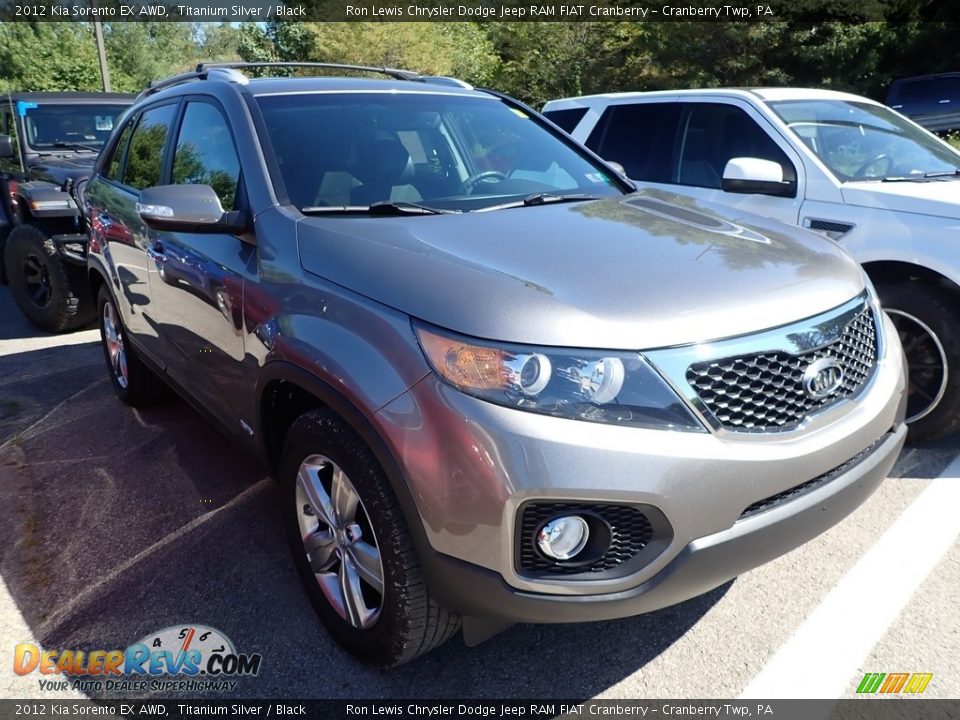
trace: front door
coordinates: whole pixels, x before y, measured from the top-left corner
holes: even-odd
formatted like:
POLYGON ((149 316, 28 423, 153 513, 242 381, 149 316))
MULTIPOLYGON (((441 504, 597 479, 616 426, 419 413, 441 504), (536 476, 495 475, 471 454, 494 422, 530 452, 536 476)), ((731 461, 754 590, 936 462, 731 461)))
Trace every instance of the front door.
MULTIPOLYGON (((244 350, 242 309, 244 280, 256 274, 256 248, 234 234, 210 232, 194 233, 150 230, 147 250, 152 315, 163 341, 163 353, 168 375, 217 418, 223 421, 240 415, 234 407, 238 398, 247 395, 243 373, 244 350)), ((207 184, 215 190, 225 211, 239 209, 244 204, 239 159, 229 125, 220 108, 208 100, 196 99, 185 103, 174 144, 170 182, 174 184, 207 184)), ((227 430, 239 432, 240 428, 228 425, 227 430)))

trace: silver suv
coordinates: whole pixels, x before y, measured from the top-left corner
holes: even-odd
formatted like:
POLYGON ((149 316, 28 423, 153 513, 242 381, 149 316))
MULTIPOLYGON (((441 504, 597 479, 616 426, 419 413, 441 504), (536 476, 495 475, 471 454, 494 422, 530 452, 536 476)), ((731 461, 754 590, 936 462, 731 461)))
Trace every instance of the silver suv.
POLYGON ((868 497, 886 476, 904 442, 905 372, 899 343, 864 274, 845 252, 823 237, 760 218, 747 224, 687 206, 667 192, 639 192, 596 157, 517 101, 455 81, 390 70, 387 77, 248 78, 237 66, 205 66, 149 88, 119 124, 84 194, 92 231, 89 266, 110 378, 121 401, 139 407, 171 386, 265 464, 282 485, 284 520, 299 573, 319 616, 334 637, 355 656, 385 667, 408 661, 462 630, 472 645, 516 622, 568 622, 631 616, 689 599, 795 547, 841 520, 868 497))

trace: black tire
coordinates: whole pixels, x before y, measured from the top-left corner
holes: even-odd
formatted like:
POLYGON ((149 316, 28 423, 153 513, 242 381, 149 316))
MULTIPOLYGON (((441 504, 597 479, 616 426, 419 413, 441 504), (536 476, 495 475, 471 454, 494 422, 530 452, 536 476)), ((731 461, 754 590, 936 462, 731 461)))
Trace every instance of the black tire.
POLYGON ((142 362, 129 342, 116 304, 106 285, 100 287, 97 305, 102 349, 113 388, 119 398, 123 403, 136 408, 147 406, 168 398, 169 390, 159 377, 142 362))
MULTIPOLYGON (((460 617, 441 608, 429 594, 401 509, 381 465, 359 436, 329 409, 310 410, 295 421, 286 436, 281 463, 285 528, 298 572, 318 616, 336 641, 356 658, 379 667, 392 667, 408 662, 445 642, 460 629, 460 617), (321 588, 316 550, 312 566, 303 539, 311 533, 300 524, 316 518, 315 532, 334 539, 337 534, 312 509, 311 497, 298 490, 298 475, 304 467, 319 468, 316 477, 331 485, 334 471, 339 469, 358 498, 349 527, 357 526, 357 544, 369 543, 377 552, 382 582, 382 594, 361 579, 357 585, 363 590, 362 604, 377 608, 367 627, 337 610, 321 588)), ((349 531, 338 540, 326 541, 322 551, 330 564, 321 576, 334 583, 344 581, 344 557, 353 557, 349 531)), ((336 495, 327 485, 328 500, 336 495)))
POLYGON ((913 441, 929 441, 954 433, 960 426, 960 310, 956 296, 938 287, 917 282, 880 283, 877 288, 881 303, 896 327, 903 345, 910 373, 907 418, 910 429, 909 437, 913 441))
POLYGON ((61 332, 83 326, 92 321, 95 316, 92 304, 76 286, 66 265, 52 242, 43 231, 33 225, 23 224, 13 229, 7 239, 4 256, 6 270, 13 297, 23 313, 38 328, 50 332, 61 332))

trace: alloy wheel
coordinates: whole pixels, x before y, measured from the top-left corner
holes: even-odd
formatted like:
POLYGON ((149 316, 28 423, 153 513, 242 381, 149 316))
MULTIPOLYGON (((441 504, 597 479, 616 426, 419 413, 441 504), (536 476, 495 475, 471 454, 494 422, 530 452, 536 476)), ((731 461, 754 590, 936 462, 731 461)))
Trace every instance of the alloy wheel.
POLYGON ((111 368, 115 378, 120 387, 126 389, 129 381, 127 357, 120 322, 115 308, 112 302, 108 301, 103 306, 102 324, 104 332, 104 339, 111 368))
POLYGON ((313 455, 303 461, 297 474, 296 491, 297 518, 304 551, 320 589, 335 612, 355 629, 368 629, 375 624, 380 615, 384 600, 384 572, 379 549, 368 515, 353 484, 338 465, 325 456, 313 455))

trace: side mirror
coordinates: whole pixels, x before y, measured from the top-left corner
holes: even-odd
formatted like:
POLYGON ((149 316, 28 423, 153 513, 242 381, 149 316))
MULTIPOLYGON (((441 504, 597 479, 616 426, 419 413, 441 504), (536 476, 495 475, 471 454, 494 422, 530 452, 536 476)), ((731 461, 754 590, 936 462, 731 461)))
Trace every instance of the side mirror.
POLYGON ((11 136, 7 135, 0 135, 0 159, 6 159, 13 158, 15 155, 13 140, 11 136))
POLYGON ((621 163, 615 161, 609 160, 605 160, 606 164, 612 168, 619 173, 622 177, 627 177, 626 171, 624 167, 621 163))
POLYGON ((167 185, 148 188, 142 191, 135 209, 148 228, 164 231, 197 232, 242 232, 245 228, 240 212, 225 213, 216 192, 208 185, 167 185))
POLYGON ((757 158, 739 157, 729 160, 724 170, 721 186, 725 192, 747 194, 759 194, 792 197, 796 195, 797 184, 795 179, 784 179, 784 168, 777 162, 757 158))

